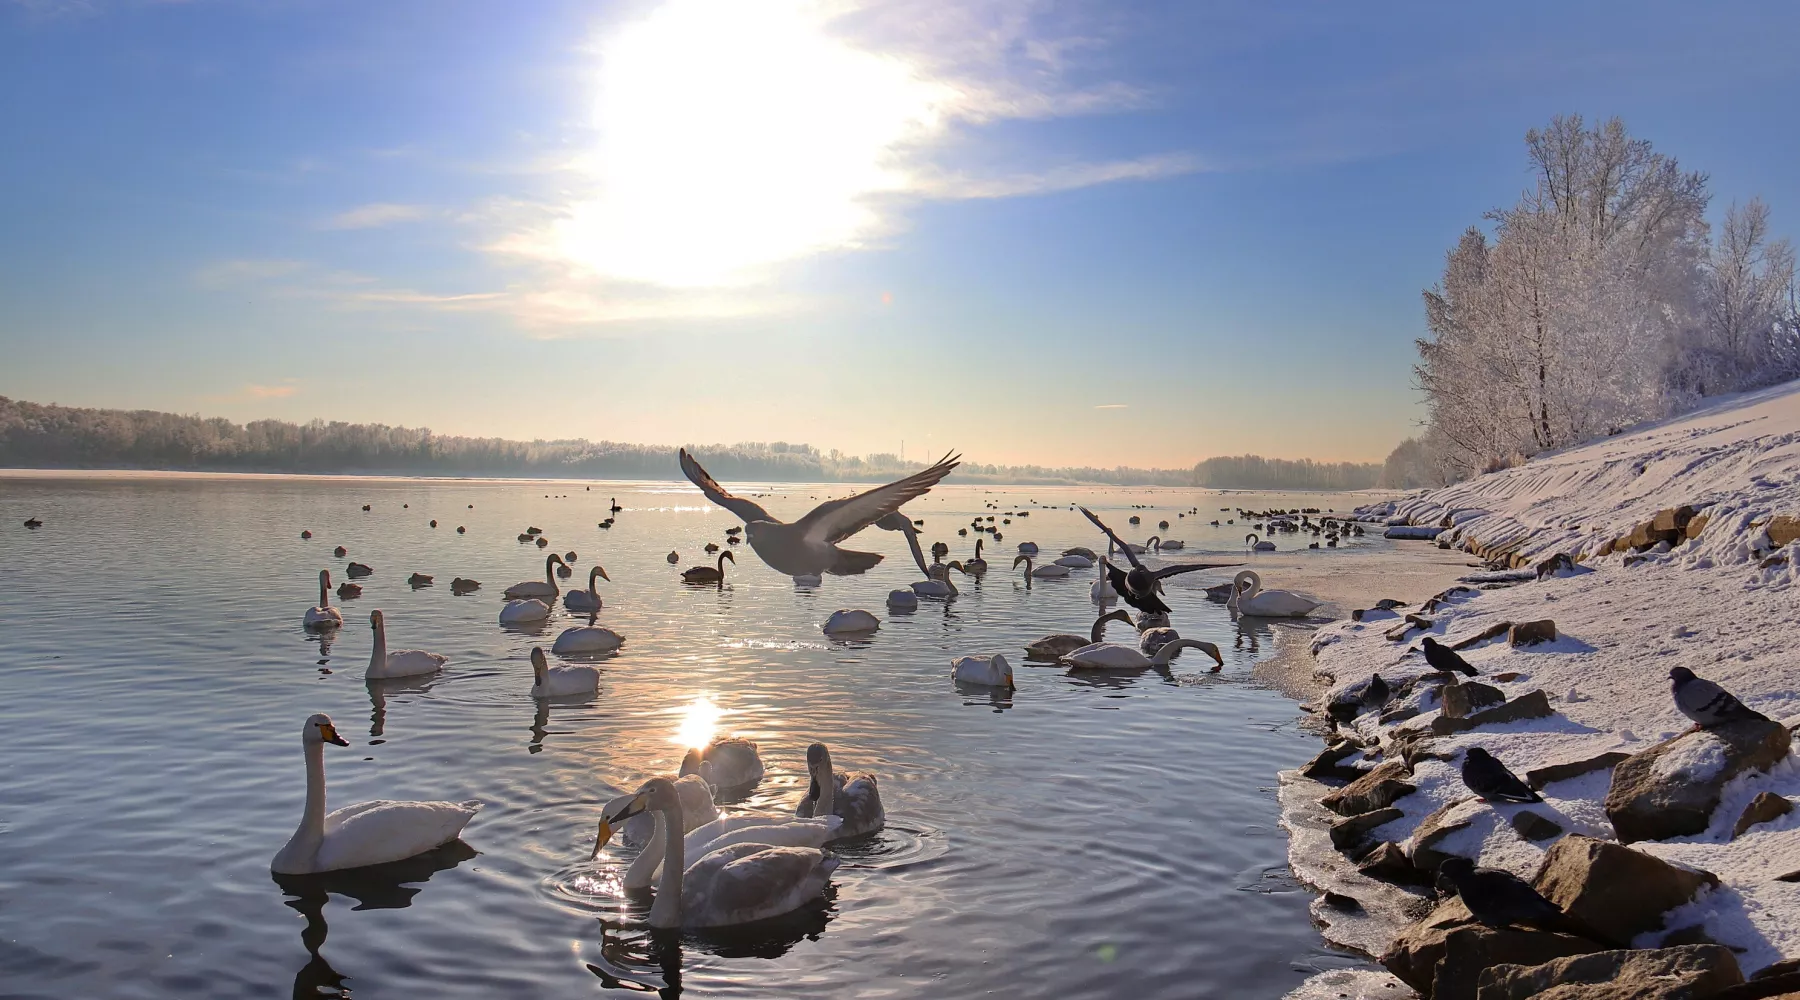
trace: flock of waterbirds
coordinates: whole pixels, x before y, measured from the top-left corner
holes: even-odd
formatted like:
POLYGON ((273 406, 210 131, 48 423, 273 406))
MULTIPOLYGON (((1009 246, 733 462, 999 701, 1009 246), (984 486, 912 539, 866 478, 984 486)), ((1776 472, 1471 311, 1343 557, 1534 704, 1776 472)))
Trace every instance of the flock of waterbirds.
MULTIPOLYGON (((592 857, 615 838, 641 849, 623 879, 626 889, 656 887, 648 924, 653 928, 737 926, 791 912, 817 899, 838 863, 825 845, 878 832, 886 823, 876 775, 838 772, 825 743, 807 747, 808 787, 789 818, 719 813, 716 800, 754 787, 765 775, 756 743, 725 736, 687 754, 675 775, 655 778, 602 808, 592 857)), ((918 528, 899 508, 929 491, 958 465, 954 454, 904 479, 819 505, 796 522, 782 522, 754 500, 727 492, 684 449, 679 456, 682 470, 710 501, 746 522, 726 531, 726 546, 706 545, 714 563, 683 570, 682 583, 724 587, 726 562, 738 563, 731 547, 744 543, 765 564, 805 585, 817 585, 824 575, 859 576, 880 563, 883 555, 844 548, 840 544, 870 526, 903 533, 924 580, 887 595, 890 610, 916 607, 920 598, 955 597, 951 571, 979 579, 989 572, 982 535, 1001 541, 995 516, 974 519, 975 554, 967 560, 947 560, 948 545, 935 543, 927 562, 918 528)), ((1025 582, 1095 569, 1090 595, 1103 611, 1084 634, 1053 634, 1024 645, 1026 659, 1059 663, 1073 670, 1134 671, 1166 668, 1181 649, 1200 649, 1220 671, 1224 658, 1213 643, 1178 636, 1162 597, 1163 581, 1177 574, 1236 566, 1218 561, 1148 568, 1139 555, 1182 548, 1180 542, 1153 537, 1142 544, 1127 543, 1091 511, 1080 508, 1108 542, 1105 554, 1079 546, 1040 566, 1038 545, 1020 542, 1013 563, 1025 582), (1113 621, 1136 627, 1136 643, 1107 642, 1104 632, 1113 621), (1104 610, 1116 600, 1135 610, 1104 610)), ((349 746, 325 714, 314 714, 301 729, 307 788, 302 821, 270 865, 279 876, 344 871, 409 859, 455 841, 480 809, 479 802, 373 800, 325 811, 324 745, 349 746)), ((564 629, 550 646, 554 655, 613 653, 626 638, 596 621, 603 604, 597 582, 612 580, 598 563, 589 567, 585 589, 563 589, 580 557, 570 551, 546 553, 543 578, 523 581, 505 589, 500 624, 532 623, 548 619, 559 597, 568 611, 588 614, 588 623, 564 629)), ((379 608, 368 615, 373 638, 366 677, 372 681, 429 676, 445 669, 448 657, 422 649, 389 649, 386 616, 379 608)), ((553 664, 541 646, 530 649, 531 698, 591 697, 598 693, 601 672, 587 663, 553 664)), ((1317 605, 1287 591, 1263 591, 1257 574, 1246 569, 1235 577, 1226 600, 1235 613, 1302 617, 1317 605)), ((334 590, 330 570, 320 570, 318 603, 304 612, 303 625, 316 632, 341 628, 345 617, 330 597, 355 598, 373 567, 350 561, 346 580, 334 590)), ((1004 654, 958 656, 950 668, 955 683, 1013 689, 1016 677, 1004 654)), ((821 626, 831 637, 871 636, 881 622, 869 609, 841 609, 821 626)), ((1307 514, 1237 512, 1266 524, 1307 514)), ((529 526, 519 542, 549 548, 544 532, 529 526)), ((482 584, 458 576, 451 585, 457 595, 475 593, 482 584)), ((433 577, 415 572, 406 581, 415 588, 432 586, 433 577)), ((610 528, 622 508, 614 501, 602 528, 610 528)), ((1009 510, 999 525, 1030 513, 1009 510)))

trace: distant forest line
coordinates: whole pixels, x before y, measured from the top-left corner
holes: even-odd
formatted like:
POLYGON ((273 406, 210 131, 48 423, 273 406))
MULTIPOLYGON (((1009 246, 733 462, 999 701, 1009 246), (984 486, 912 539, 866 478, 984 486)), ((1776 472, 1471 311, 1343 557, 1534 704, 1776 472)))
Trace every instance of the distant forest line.
MULTIPOLYGON (((523 441, 433 434, 429 429, 315 420, 304 424, 266 419, 237 424, 225 419, 142 410, 115 410, 39 404, 0 397, 0 468, 134 469, 323 474, 375 474, 667 480, 680 479, 674 447, 576 439, 523 441)), ((1383 465, 1271 459, 1248 455, 1212 457, 1185 469, 1058 467, 963 462, 949 482, 1025 485, 1090 484, 1261 490, 1300 489, 1354 490, 1383 486, 1383 465)), ((803 444, 776 442, 686 446, 721 480, 812 482, 884 481, 925 466, 890 453, 852 456, 803 444)))

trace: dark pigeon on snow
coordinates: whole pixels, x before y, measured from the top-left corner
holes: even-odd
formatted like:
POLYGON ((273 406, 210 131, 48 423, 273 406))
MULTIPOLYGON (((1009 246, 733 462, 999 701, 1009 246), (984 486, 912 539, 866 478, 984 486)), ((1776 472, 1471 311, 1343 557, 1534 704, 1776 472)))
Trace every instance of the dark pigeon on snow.
POLYGON ((1476 746, 1466 751, 1460 775, 1466 786, 1483 800, 1516 803, 1541 802, 1541 796, 1515 775, 1501 762, 1482 747, 1476 746))
POLYGON ((1492 928, 1526 927, 1585 936, 1565 913, 1525 881, 1506 871, 1477 867, 1468 858, 1452 857, 1439 864, 1437 881, 1438 889, 1456 892, 1477 921, 1492 928))
POLYGON ((1708 728, 1736 721, 1753 720, 1769 721, 1767 717, 1747 707, 1736 697, 1715 683, 1697 676, 1687 667, 1675 667, 1668 673, 1672 681, 1671 689, 1677 708, 1701 728, 1708 728))
POLYGON ((1422 639, 1422 646, 1426 660, 1436 670, 1448 672, 1459 672, 1468 676, 1478 676, 1476 669, 1451 648, 1436 641, 1433 637, 1428 636, 1422 639))

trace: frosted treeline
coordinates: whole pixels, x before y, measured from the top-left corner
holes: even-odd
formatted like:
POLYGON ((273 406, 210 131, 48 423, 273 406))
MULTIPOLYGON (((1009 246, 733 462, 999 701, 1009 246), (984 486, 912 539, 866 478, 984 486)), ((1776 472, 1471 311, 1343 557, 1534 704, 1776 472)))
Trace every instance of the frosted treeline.
POLYGON ((1771 238, 1768 208, 1760 199, 1730 206, 1715 234, 1707 222, 1707 176, 1685 169, 1614 119, 1590 126, 1571 115, 1525 136, 1533 182, 1514 206, 1488 212, 1485 226, 1471 226, 1448 253, 1442 280, 1423 295, 1428 336, 1419 340, 1416 376, 1428 404, 1426 431, 1391 455, 1383 478, 1395 487, 1450 482, 1694 407, 1703 397, 1745 390, 1800 377, 1800 311, 1796 307, 1794 251, 1788 241, 1771 238))
MULTIPOLYGON (((315 420, 304 425, 269 419, 239 425, 228 420, 143 410, 129 411, 43 405, 0 397, 0 467, 128 468, 313 473, 365 472, 449 476, 497 476, 666 480, 680 478, 674 447, 579 440, 529 441, 438 435, 426 429, 315 420)), ((1086 483, 1237 488, 1356 488, 1374 484, 1379 467, 1242 457, 1210 459, 1191 469, 1007 466, 965 461, 952 481, 1021 484, 1086 483)), ((852 456, 803 444, 772 442, 688 446, 709 470, 721 479, 806 482, 883 481, 923 468, 925 463, 888 453, 852 456)))

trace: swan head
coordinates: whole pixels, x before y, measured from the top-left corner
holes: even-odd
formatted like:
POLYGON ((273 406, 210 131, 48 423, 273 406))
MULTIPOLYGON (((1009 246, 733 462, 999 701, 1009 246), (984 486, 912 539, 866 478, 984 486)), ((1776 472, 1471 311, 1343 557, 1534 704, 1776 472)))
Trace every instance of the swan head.
POLYGON ((1253 596, 1261 590, 1261 582, 1259 574, 1252 570, 1241 570, 1234 578, 1233 582, 1234 592, 1242 594, 1247 598, 1253 596))
POLYGON ((321 590, 328 590, 330 587, 330 576, 328 570, 321 570, 319 574, 319 581, 321 590))
POLYGON ((691 747, 686 753, 678 769, 678 777, 684 777, 690 775, 701 776, 704 762, 702 758, 700 750, 691 747))
POLYGON ((534 646, 531 651, 529 659, 533 669, 535 678, 538 684, 542 684, 545 679, 548 669, 547 659, 541 647, 534 646))
POLYGON ((832 764, 828 748, 822 743, 814 742, 807 747, 807 762, 811 783, 807 796, 814 801, 821 797, 821 780, 831 780, 832 764))
POLYGON ((1021 563, 1025 564, 1029 573, 1033 560, 1029 555, 1022 553, 1016 556, 1012 566, 1015 570, 1021 563))
POLYGON ((317 713, 308 718, 303 728, 303 740, 304 744, 327 743, 344 747, 350 746, 349 742, 341 737, 336 730, 329 716, 323 713, 317 713))
POLYGON ((595 577, 606 580, 610 583, 610 577, 601 565, 595 564, 590 570, 589 581, 591 585, 595 577))
POLYGON ((735 556, 731 550, 726 550, 721 552, 719 558, 723 561, 731 561, 735 566, 735 556))
POLYGON ((598 825, 597 836, 590 860, 595 858, 611 839, 615 829, 626 820, 646 812, 673 811, 679 814, 681 805, 679 793, 674 783, 668 779, 658 777, 646 782, 636 793, 622 801, 610 811, 604 811, 598 825))
POLYGON ((381 631, 384 627, 384 615, 381 610, 377 609, 370 612, 370 622, 372 630, 381 631))

